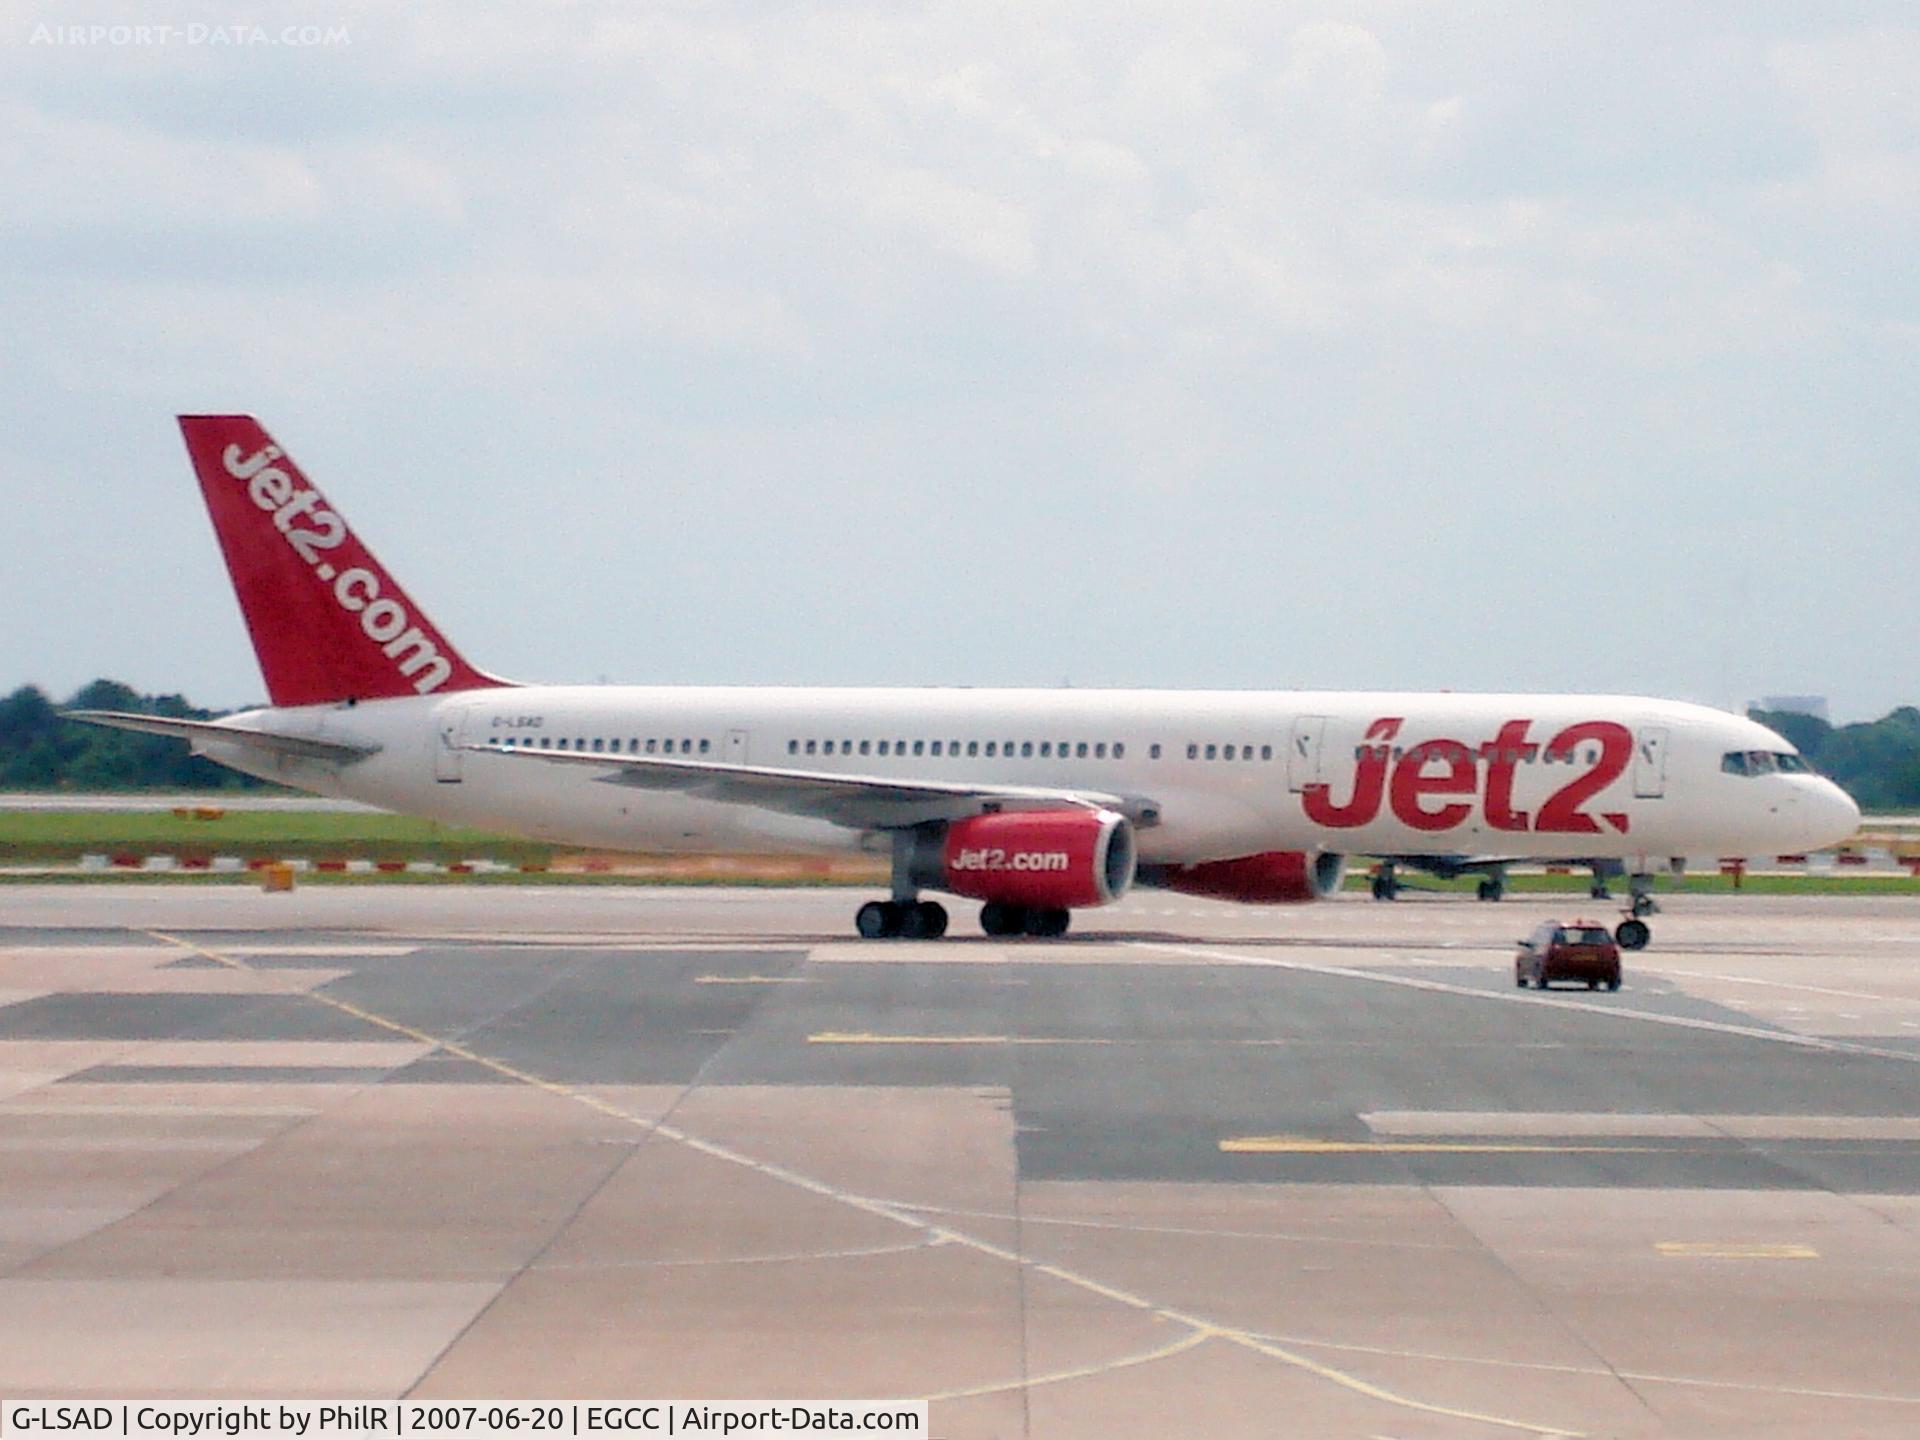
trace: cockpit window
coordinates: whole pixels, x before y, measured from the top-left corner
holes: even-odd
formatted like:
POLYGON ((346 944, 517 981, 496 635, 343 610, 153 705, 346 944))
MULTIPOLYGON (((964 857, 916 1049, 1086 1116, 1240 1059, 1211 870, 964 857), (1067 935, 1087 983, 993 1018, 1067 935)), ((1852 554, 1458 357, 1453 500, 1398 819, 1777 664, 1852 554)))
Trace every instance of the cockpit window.
POLYGON ((1720 768, 1726 773, 1745 776, 1758 776, 1778 773, 1807 774, 1814 773, 1813 768, 1802 756, 1793 753, 1753 751, 1736 751, 1724 753, 1720 768))

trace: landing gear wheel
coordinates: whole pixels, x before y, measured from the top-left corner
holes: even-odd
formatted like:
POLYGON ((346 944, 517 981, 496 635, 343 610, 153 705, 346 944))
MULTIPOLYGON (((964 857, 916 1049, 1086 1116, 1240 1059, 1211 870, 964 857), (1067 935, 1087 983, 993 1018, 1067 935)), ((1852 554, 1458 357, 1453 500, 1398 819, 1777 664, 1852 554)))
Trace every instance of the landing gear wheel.
POLYGON ((1645 948, 1650 941, 1650 928, 1641 919, 1631 918, 1622 922, 1616 929, 1615 938, 1621 949, 1632 951, 1637 951, 1645 948))
POLYGON ((917 919, 918 938, 936 939, 946 935, 949 919, 945 906, 933 901, 921 901, 910 908, 917 919))
POLYGON ((1070 924, 1070 912, 1065 909, 1054 909, 1036 908, 1027 911, 1025 917, 1025 930, 1028 935, 1043 938, 1054 938, 1066 934, 1070 924))
POLYGON ((930 938, 927 929, 927 919, 919 904, 911 902, 894 902, 893 906, 898 916, 896 932, 899 938, 914 940, 930 938))
POLYGON ((1503 899, 1504 893, 1504 885, 1502 881, 1496 878, 1490 877, 1480 881, 1478 888, 1478 899, 1483 902, 1497 902, 1503 899))
POLYGON ((1006 936, 1024 933, 1027 915, 1022 907, 1009 905, 998 902, 989 902, 982 907, 980 914, 981 929, 989 936, 1006 936))
POLYGON ((890 938, 900 933, 901 921, 900 907, 890 902, 870 901, 860 907, 856 915, 856 927, 859 934, 866 939, 890 938))

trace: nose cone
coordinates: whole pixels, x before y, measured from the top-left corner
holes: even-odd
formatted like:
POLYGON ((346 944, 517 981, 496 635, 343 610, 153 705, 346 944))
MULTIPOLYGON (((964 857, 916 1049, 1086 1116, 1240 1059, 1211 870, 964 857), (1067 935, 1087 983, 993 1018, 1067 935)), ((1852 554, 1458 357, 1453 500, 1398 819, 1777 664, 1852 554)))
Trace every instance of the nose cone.
POLYGON ((1860 808, 1847 793, 1831 781, 1822 779, 1814 790, 1806 796, 1804 808, 1809 837, 1807 844, 1809 849, 1823 849, 1840 844, 1852 838, 1858 832, 1861 816, 1860 808))

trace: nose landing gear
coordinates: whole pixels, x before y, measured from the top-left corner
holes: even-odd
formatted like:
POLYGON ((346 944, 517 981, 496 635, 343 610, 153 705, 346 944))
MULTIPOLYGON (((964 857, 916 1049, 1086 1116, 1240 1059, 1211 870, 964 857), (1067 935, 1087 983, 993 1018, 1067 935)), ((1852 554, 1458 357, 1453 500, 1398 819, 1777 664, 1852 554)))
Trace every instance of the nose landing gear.
POLYGON ((1629 889, 1628 918, 1622 921, 1615 931, 1615 942, 1624 950, 1643 950, 1650 943, 1651 932, 1643 917, 1658 913, 1659 907, 1652 893, 1654 877, 1650 874, 1637 873, 1629 876, 1629 889))

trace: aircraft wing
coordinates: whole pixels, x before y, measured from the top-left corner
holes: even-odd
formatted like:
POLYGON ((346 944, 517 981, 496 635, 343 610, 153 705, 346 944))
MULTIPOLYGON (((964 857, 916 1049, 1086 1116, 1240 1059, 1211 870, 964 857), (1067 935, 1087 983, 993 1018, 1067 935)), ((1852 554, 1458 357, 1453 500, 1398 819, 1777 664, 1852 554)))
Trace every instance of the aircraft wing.
POLYGON ((545 749, 466 745, 464 749, 525 763, 542 762, 602 770, 603 782, 654 791, 677 791, 710 800, 748 805, 862 829, 899 829, 934 821, 958 819, 992 810, 1073 808, 1114 810, 1145 826, 1158 821, 1158 807, 1151 801, 1091 790, 1007 785, 983 785, 843 774, 662 757, 580 753, 545 749))
POLYGON ((377 752, 380 746, 294 736, 212 722, 180 719, 125 712, 78 710, 63 712, 65 718, 108 727, 186 739, 197 753, 204 753, 204 743, 211 741, 238 745, 270 754, 348 764, 377 752))

